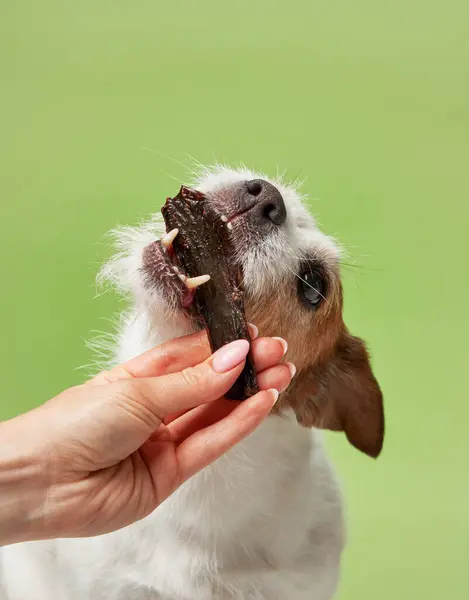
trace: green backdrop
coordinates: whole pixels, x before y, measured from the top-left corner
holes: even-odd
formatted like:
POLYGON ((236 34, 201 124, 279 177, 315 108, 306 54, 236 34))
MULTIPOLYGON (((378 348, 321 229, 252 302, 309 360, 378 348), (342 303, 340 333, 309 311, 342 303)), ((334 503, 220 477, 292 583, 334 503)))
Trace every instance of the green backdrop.
POLYGON ((351 329, 368 340, 386 400, 387 437, 383 456, 376 462, 358 454, 338 435, 329 435, 329 445, 344 482, 351 533, 339 598, 349 600, 442 599, 461 600, 469 598, 468 363, 468 305, 469 121, 469 5, 467 0, 377 0, 201 1, 0 0, 0 146, 1 184, 0 207, 1 356, 3 389, 0 400, 2 418, 34 406, 85 376, 77 367, 92 360, 84 342, 97 330, 109 331, 119 301, 111 294, 96 296, 95 271, 109 252, 103 234, 117 224, 134 223, 159 208, 166 194, 173 193, 188 171, 174 160, 188 163, 186 153, 205 163, 216 161, 241 162, 274 174, 278 168, 307 179, 305 189, 324 229, 344 242, 357 266, 345 270, 346 316, 351 329))

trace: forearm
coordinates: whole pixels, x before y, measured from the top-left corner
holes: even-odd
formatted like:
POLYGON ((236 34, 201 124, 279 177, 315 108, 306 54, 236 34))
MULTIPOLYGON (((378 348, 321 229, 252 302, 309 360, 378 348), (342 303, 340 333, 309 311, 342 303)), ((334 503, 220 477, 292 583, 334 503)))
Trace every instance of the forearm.
POLYGON ((34 436, 31 440, 31 429, 23 426, 26 416, 22 416, 0 424, 0 546, 36 538, 44 520, 44 507, 48 489, 47 474, 44 470, 39 448, 35 449, 34 436))

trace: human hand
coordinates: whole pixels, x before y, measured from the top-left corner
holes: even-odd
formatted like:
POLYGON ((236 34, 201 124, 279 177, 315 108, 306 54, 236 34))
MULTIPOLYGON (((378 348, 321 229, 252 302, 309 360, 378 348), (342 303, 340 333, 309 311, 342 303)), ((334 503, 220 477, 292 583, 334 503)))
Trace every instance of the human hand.
POLYGON ((249 346, 246 340, 238 340, 211 355, 205 332, 199 332, 161 345, 107 372, 103 372, 87 383, 67 390, 38 408, 0 426, 3 450, 0 456, 0 502, 4 516, 0 517, 0 544, 32 539, 97 535, 123 527, 148 515, 186 480, 212 462, 254 430, 270 411, 280 391, 287 388, 295 369, 288 363, 281 363, 287 344, 278 338, 258 338, 251 343, 261 392, 240 403, 222 398, 242 371, 249 346))

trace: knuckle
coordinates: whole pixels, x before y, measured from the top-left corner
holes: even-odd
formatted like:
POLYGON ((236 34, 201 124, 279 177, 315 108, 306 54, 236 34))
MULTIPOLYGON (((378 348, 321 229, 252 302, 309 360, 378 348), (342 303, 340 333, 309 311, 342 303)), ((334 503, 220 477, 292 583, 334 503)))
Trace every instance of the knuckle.
POLYGON ((151 407, 154 403, 154 392, 151 386, 147 380, 143 379, 135 379, 130 382, 130 389, 134 396, 135 401, 147 407, 151 407))
POLYGON ((132 401, 138 400, 140 396, 141 392, 141 386, 138 379, 130 379, 128 380, 121 380, 117 382, 118 387, 121 395, 125 398, 132 401))
POLYGON ((154 391, 149 383, 143 379, 132 379, 130 380, 121 380, 119 383, 119 396, 124 405, 127 412, 131 413, 149 426, 154 425, 156 420, 159 420, 155 407, 154 391))
POLYGON ((183 385, 190 388, 195 387, 199 387, 204 384, 206 380, 206 376, 204 374, 205 369, 199 367, 195 368, 193 367, 183 369, 180 373, 181 380, 183 385))
POLYGON ((151 406, 150 399, 150 391, 144 381, 136 379, 131 380, 123 380, 118 382, 119 396, 125 402, 130 405, 151 406))
POLYGON ((165 343, 158 348, 158 352, 157 359, 160 372, 164 373, 169 370, 170 370, 176 361, 176 357, 174 355, 170 350, 169 343, 165 343))

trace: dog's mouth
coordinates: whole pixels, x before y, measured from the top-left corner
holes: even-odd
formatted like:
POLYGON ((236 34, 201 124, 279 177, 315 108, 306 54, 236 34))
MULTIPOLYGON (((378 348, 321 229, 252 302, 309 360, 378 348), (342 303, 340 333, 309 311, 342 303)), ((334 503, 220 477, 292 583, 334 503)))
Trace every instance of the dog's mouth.
POLYGON ((194 300, 196 285, 192 287, 188 287, 188 278, 180 271, 172 245, 168 246, 165 242, 165 235, 161 240, 157 240, 148 245, 143 251, 142 260, 142 272, 145 287, 150 291, 155 290, 159 291, 170 305, 178 305, 184 308, 190 308, 194 300))
POLYGON ((237 219, 246 215, 255 208, 257 203, 253 201, 253 203, 245 208, 236 211, 232 213, 227 215, 223 215, 226 220, 226 222, 231 224, 237 219))
MULTIPOLYGON (((281 228, 286 220, 287 212, 282 196, 275 186, 266 181, 258 179, 240 182, 206 195, 207 200, 231 233, 234 249, 232 260, 237 263, 249 249, 262 243, 267 237, 281 228)), ((146 287, 150 289, 159 288, 167 300, 175 301, 184 308, 190 308, 193 302, 196 288, 207 281, 206 276, 189 277, 181 270, 173 246, 175 232, 168 232, 158 241, 152 243, 144 249, 142 270, 146 287)))

